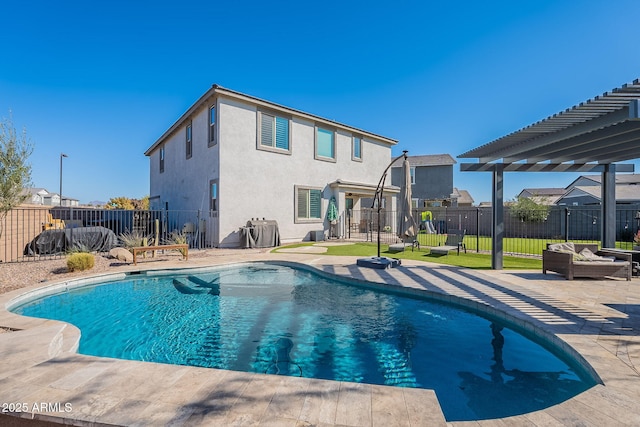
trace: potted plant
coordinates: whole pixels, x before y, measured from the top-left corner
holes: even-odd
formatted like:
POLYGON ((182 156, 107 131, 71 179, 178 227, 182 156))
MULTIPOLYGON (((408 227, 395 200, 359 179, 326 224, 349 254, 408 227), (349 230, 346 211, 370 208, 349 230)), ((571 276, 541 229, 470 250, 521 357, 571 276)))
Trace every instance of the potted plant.
POLYGON ((633 250, 638 251, 640 251, 640 228, 634 236, 633 242, 634 242, 633 250))

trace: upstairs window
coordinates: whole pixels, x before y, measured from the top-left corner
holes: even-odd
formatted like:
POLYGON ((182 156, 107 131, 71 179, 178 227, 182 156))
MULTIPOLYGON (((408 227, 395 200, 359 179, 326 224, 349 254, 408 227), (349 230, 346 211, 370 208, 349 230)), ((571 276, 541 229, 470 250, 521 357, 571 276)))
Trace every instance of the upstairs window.
POLYGON ((295 186, 296 196, 296 203, 295 222, 305 222, 310 220, 314 222, 322 220, 321 209, 321 204, 322 194, 321 189, 295 186))
POLYGON ((276 151, 281 151, 290 152, 290 120, 284 117, 264 112, 258 112, 258 148, 276 151))
POLYGON ((188 159, 192 157, 192 125, 193 124, 189 123, 186 128, 185 138, 186 152, 186 158, 188 159))
POLYGON ((215 212, 217 212, 218 208, 218 181, 216 180, 211 180, 210 183, 210 211, 215 212))
POLYGON ((411 184, 415 184, 416 183, 415 176, 415 167, 410 167, 410 172, 411 184))
POLYGON ((164 172, 165 154, 165 148, 163 144, 160 149, 159 156, 159 172, 162 173, 164 172))
POLYGON ((209 141, 208 146, 212 146, 216 144, 215 136, 216 114, 216 110, 215 106, 211 106, 209 109, 209 141))
POLYGON ((316 129, 316 136, 315 140, 316 144, 315 158, 322 160, 330 160, 335 161, 335 137, 334 132, 335 131, 318 127, 316 129))
POLYGON ((352 139, 352 160, 354 160, 358 161, 362 160, 362 140, 360 137, 354 136, 352 139))

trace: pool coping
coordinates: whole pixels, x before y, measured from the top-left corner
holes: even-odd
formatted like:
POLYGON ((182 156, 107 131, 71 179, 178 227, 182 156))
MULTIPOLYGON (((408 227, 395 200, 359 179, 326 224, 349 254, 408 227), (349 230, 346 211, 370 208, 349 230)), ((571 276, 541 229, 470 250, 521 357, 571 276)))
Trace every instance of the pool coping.
MULTIPOLYGON (((334 257, 309 254, 240 254, 235 258, 210 259, 155 265, 150 270, 177 269, 258 261, 272 261, 301 263, 327 274, 334 274, 345 278, 395 286, 438 295, 444 300, 463 304, 520 322, 523 328, 548 337, 550 332, 568 350, 577 352, 592 366, 602 383, 561 404, 535 412, 502 419, 473 421, 445 422, 433 391, 276 376, 83 356, 75 353, 80 334, 74 326, 55 321, 29 318, 8 312, 5 306, 21 294, 37 295, 71 280, 36 285, 0 295, 0 325, 21 331, 0 334, 0 355, 6 368, 0 373, 0 402, 25 403, 28 410, 12 416, 77 425, 130 425, 150 423, 193 425, 210 422, 262 425, 425 425, 494 425, 507 421, 535 425, 595 424, 635 425, 640 417, 640 376, 635 367, 640 359, 640 308, 638 281, 600 280, 566 281, 553 275, 543 276, 538 272, 480 271, 403 260, 403 266, 394 270, 376 271, 356 267, 354 257, 334 257), (554 316, 562 320, 563 312, 567 322, 556 324, 548 320, 554 316), (34 406, 38 402, 50 404, 45 408, 34 406), (448 276, 458 286, 446 284, 448 276), (65 406, 71 402, 70 412, 65 406)), ((109 272, 87 280, 100 281, 115 274, 109 272)), ((140 264, 127 272, 146 270, 140 264)))

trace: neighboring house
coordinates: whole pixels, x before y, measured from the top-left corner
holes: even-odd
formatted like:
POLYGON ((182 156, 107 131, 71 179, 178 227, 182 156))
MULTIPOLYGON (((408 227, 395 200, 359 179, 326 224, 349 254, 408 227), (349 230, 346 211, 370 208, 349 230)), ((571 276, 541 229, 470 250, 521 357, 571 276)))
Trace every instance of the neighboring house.
MULTIPOLYGON (((232 247, 241 245, 239 228, 253 218, 277 220, 282 241, 297 241, 310 238, 317 230, 328 230, 329 225, 325 215, 330 198, 335 197, 339 213, 349 209, 360 209, 360 199, 372 197, 383 172, 391 160, 391 148, 398 141, 327 119, 214 85, 179 118, 145 153, 150 159, 150 205, 152 209, 189 210, 202 212, 199 218, 206 228, 205 240, 211 246, 232 247)), ((394 209, 396 187, 387 187, 384 196, 394 209)))
POLYGON ((71 198, 64 196, 63 195, 61 206, 64 207, 74 207, 79 206, 79 200, 77 199, 71 198))
POLYGON ((474 205, 474 200, 470 194, 467 190, 459 190, 454 186, 453 193, 453 198, 457 200, 457 207, 470 207, 474 205))
POLYGON ((539 204, 552 205, 556 204, 557 200, 563 196, 567 190, 564 188, 526 188, 521 191, 518 197, 530 198, 539 204))
MULTIPOLYGON (((408 156, 411 173, 413 206, 417 208, 448 206, 456 206, 458 201, 454 199, 453 190, 453 165, 457 162, 448 154, 438 154, 434 155, 430 155, 408 156)), ((396 186, 400 186, 402 179, 402 158, 395 162, 391 170, 391 183, 396 186)))
POLYGON ((23 194, 27 195, 27 199, 25 203, 29 204, 53 206, 74 207, 79 205, 79 200, 64 196, 60 204, 60 195, 56 193, 51 193, 43 188, 28 188, 23 190, 23 194))
MULTIPOLYGON (((598 175, 583 175, 579 177, 567 186, 564 190, 569 190, 575 187, 594 186, 600 186, 602 177, 599 173, 598 175)), ((633 185, 640 184, 640 174, 616 174, 615 176, 616 184, 633 185)))
MULTIPOLYGON (((566 187, 564 195, 556 201, 557 205, 577 206, 584 205, 599 205, 601 202, 601 175, 584 175, 579 177, 566 187)), ((615 186, 616 190, 616 204, 635 204, 640 203, 640 174, 615 174, 616 182, 615 186)))
POLYGON ((60 201, 60 197, 59 194, 55 193, 48 193, 48 194, 44 196, 44 203, 45 205, 54 206, 59 206, 61 205, 60 201))
MULTIPOLYGON (((587 186, 575 186, 569 190, 557 201, 556 205, 569 206, 596 205, 600 205, 601 201, 601 187, 598 185, 589 185, 587 186)), ((640 203, 640 185, 616 184, 615 189, 616 205, 627 204, 636 204, 640 203)))
POLYGON ((45 205, 45 197, 49 194, 47 190, 43 188, 26 188, 22 190, 22 194, 28 196, 24 203, 28 204, 39 205, 45 205))

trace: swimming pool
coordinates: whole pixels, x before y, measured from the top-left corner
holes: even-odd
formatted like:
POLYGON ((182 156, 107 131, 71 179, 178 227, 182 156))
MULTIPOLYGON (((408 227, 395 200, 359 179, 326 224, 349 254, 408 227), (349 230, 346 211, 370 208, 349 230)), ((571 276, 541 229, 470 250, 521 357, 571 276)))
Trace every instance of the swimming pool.
POLYGON ((309 270, 280 265, 257 264, 193 271, 181 274, 130 277, 125 280, 82 287, 29 302, 13 309, 15 313, 66 321, 75 324, 82 332, 79 352, 90 355, 255 372, 434 389, 447 419, 451 421, 502 417, 542 409, 570 398, 596 384, 576 362, 531 340, 501 321, 482 317, 463 309, 421 298, 355 286, 343 280, 329 280, 309 270))

